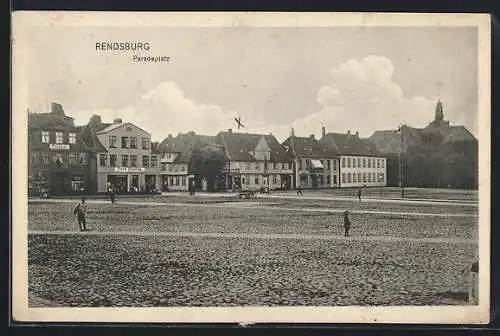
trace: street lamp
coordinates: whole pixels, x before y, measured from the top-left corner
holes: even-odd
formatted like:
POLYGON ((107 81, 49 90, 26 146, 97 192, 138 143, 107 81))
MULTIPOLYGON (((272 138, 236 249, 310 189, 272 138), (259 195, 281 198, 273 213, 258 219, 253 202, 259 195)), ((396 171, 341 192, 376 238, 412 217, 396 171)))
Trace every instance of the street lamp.
POLYGON ((404 184, 403 169, 403 165, 404 145, 404 141, 403 130, 404 124, 401 124, 398 129, 400 133, 401 137, 401 150, 399 156, 399 177, 401 189, 401 198, 404 198, 404 184))

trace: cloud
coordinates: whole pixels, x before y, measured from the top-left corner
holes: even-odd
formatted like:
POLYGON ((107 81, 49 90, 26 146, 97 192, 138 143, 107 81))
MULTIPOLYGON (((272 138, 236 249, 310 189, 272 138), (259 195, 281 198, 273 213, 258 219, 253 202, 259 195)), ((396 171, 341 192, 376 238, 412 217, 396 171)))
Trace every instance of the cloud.
POLYGON ((134 105, 125 108, 112 110, 88 111, 73 112, 70 114, 75 116, 75 120, 80 123, 86 123, 92 114, 100 114, 104 122, 109 122, 116 118, 122 118, 124 121, 131 122, 151 133, 154 141, 160 141, 170 134, 175 135, 181 132, 193 131, 200 134, 212 134, 233 125, 233 119, 236 114, 231 111, 227 111, 216 105, 210 104, 197 103, 187 97, 182 89, 176 84, 172 82, 163 82, 144 94, 138 96, 134 105))
POLYGON ((397 83, 393 82, 394 67, 390 59, 382 56, 368 56, 360 60, 351 59, 341 64, 330 72, 330 82, 320 88, 317 93, 317 101, 320 106, 319 111, 293 121, 294 128, 302 135, 319 134, 322 126, 327 127, 327 131, 342 132, 349 130, 358 130, 362 136, 370 136, 375 130, 393 128, 397 128, 400 122, 404 122, 415 127, 425 126, 432 118, 435 101, 421 96, 405 97, 401 88, 397 83))

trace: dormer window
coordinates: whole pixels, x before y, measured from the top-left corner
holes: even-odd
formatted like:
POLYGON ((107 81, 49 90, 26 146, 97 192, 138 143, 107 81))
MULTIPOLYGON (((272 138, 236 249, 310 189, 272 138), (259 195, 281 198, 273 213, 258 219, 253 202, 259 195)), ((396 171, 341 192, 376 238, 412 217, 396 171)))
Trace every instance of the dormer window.
POLYGON ((42 131, 41 139, 42 143, 49 143, 50 141, 50 132, 46 131, 42 131))
POLYGON ((76 133, 69 133, 69 143, 71 144, 75 144, 76 142, 76 133))
POLYGON ((63 132, 56 132, 56 144, 62 144, 63 142, 63 132))

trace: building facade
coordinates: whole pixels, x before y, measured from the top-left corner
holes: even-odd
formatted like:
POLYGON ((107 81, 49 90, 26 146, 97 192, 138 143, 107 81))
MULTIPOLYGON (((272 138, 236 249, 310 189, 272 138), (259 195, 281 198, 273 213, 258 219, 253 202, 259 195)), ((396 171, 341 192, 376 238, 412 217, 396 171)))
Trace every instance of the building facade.
POLYGON ((338 170, 339 182, 338 187, 362 187, 385 186, 387 183, 387 165, 386 158, 375 150, 374 146, 371 146, 366 139, 361 139, 358 132, 352 135, 350 131, 344 134, 342 133, 327 133, 323 127, 320 143, 325 147, 338 153, 338 170))
POLYGON ((293 160, 293 188, 333 188, 339 186, 339 174, 338 153, 334 150, 323 145, 312 135, 309 137, 297 137, 292 129, 291 135, 282 144, 287 152, 291 153, 293 160))
POLYGON ((271 134, 266 135, 262 134, 236 133, 229 130, 226 132, 220 132, 216 137, 216 144, 223 149, 226 160, 221 177, 220 187, 227 190, 258 190, 263 188, 267 188, 271 190, 292 188, 293 182, 293 165, 292 156, 284 150, 275 137, 271 134))
POLYGON ((29 194, 33 195, 39 193, 41 189, 48 189, 49 193, 56 195, 79 194, 93 191, 91 187, 93 183, 92 180, 95 175, 95 158, 90 150, 81 140, 79 136, 80 129, 74 125, 74 119, 66 115, 62 107, 59 103, 52 103, 50 111, 46 113, 29 113, 28 120, 28 178, 29 194))
POLYGON ((102 123, 100 116, 93 116, 88 124, 83 129, 81 133, 82 138, 94 152, 96 157, 96 192, 101 193, 107 192, 111 186, 117 193, 140 192, 153 192, 160 189, 160 167, 158 155, 152 152, 151 136, 148 132, 131 123, 123 123, 121 119, 115 119, 112 124, 102 123))

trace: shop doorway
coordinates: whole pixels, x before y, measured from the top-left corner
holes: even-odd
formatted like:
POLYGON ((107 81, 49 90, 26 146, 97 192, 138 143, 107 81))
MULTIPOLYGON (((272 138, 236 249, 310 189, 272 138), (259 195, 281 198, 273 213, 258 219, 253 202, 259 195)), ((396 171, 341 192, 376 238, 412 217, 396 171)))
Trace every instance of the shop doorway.
POLYGON ((108 175, 107 178, 107 185, 111 186, 117 193, 123 193, 127 192, 128 186, 128 182, 127 175, 108 175))
POLYGON ((131 187, 132 191, 138 192, 140 190, 139 187, 139 175, 132 175, 131 187))
POLYGON ((155 192, 156 190, 156 175, 148 174, 150 175, 145 175, 145 188, 147 192, 155 192))

